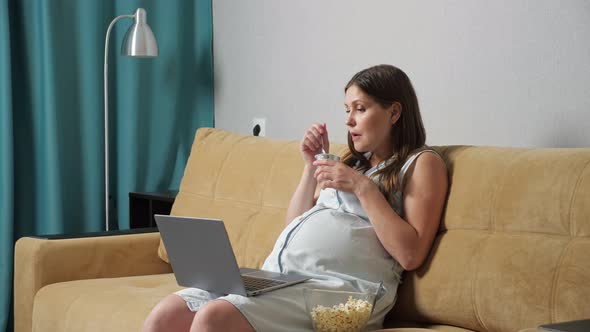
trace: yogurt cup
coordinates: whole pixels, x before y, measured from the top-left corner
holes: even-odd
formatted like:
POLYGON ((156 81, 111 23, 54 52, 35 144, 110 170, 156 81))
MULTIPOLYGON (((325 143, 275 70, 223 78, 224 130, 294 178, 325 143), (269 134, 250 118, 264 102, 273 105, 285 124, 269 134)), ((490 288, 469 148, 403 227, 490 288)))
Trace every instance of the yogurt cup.
POLYGON ((321 154, 316 154, 315 157, 316 160, 331 160, 340 161, 340 157, 336 155, 327 153, 319 153, 321 154))

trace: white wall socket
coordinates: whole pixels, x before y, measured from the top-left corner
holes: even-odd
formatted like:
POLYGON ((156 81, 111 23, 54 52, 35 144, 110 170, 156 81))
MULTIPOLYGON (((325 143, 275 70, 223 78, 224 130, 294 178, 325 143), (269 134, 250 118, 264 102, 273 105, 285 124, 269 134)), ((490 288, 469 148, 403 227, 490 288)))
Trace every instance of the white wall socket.
POLYGON ((265 128, 266 122, 266 118, 253 118, 252 122, 251 131, 252 133, 256 125, 259 125, 260 127, 260 131, 258 136, 264 137, 265 135, 266 137, 266 132, 265 128))

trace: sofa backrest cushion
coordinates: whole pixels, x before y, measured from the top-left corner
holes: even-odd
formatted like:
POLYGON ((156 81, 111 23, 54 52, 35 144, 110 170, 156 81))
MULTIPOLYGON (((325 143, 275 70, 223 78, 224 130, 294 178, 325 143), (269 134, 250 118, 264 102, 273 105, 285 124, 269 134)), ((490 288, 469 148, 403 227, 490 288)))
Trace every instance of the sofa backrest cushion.
MULTIPOLYGON (((286 211, 291 197, 299 181, 303 168, 303 163, 299 149, 299 141, 286 141, 274 140, 262 137, 246 136, 218 129, 200 128, 196 133, 190 156, 171 213, 173 215, 223 219, 239 265, 243 267, 259 268, 272 249, 276 239, 285 226, 286 211)), ((332 144, 331 152, 341 155, 346 150, 344 145, 332 144)), ((159 257, 168 262, 168 256, 161 241, 158 251, 159 257)))
POLYGON ((514 331, 548 322, 590 318, 590 179, 590 149, 529 149, 453 146, 437 148, 447 160, 451 185, 440 233, 437 237, 427 262, 418 270, 405 274, 391 318, 395 320, 423 321, 459 326, 478 331, 514 331))

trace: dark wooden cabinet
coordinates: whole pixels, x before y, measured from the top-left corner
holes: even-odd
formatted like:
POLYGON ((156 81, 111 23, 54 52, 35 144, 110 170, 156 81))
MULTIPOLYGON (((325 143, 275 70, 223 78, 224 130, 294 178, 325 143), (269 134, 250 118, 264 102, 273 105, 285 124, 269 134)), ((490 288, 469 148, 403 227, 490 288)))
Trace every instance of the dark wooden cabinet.
POLYGON ((171 209, 178 191, 164 191, 162 192, 129 192, 129 199, 130 223, 130 228, 135 228, 156 227, 154 216, 154 214, 162 214, 166 215, 170 214, 171 209))

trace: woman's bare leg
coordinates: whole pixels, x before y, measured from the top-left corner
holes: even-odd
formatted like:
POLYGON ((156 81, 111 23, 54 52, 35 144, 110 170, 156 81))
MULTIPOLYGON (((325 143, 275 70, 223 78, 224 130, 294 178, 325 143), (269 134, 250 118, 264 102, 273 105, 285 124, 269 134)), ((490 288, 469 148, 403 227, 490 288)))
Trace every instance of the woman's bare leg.
POLYGON ((194 319, 189 332, 214 332, 225 331, 256 332, 247 320, 235 306, 229 302, 224 300, 213 300, 200 308, 194 319))
POLYGON ((186 301, 176 294, 171 294, 158 303, 152 310, 145 321, 141 332, 152 332, 169 331, 188 332, 195 317, 195 312, 190 311, 186 303, 186 301))

